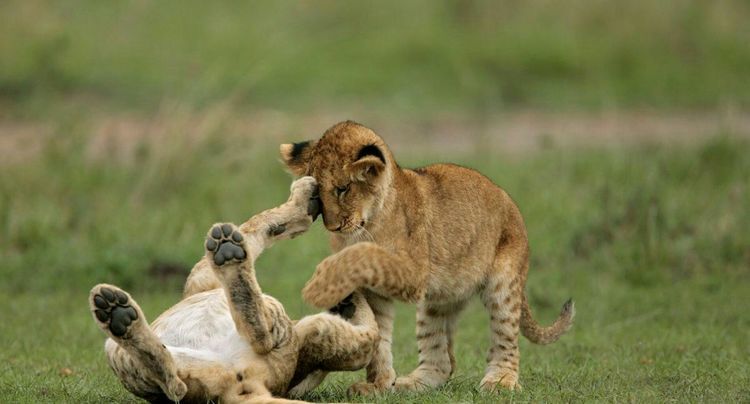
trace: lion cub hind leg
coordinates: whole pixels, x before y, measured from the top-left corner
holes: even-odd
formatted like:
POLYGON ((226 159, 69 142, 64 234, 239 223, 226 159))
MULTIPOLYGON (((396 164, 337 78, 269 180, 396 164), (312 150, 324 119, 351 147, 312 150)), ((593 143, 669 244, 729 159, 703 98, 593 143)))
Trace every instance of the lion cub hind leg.
POLYGON ((333 311, 305 317, 296 323, 294 328, 301 340, 301 362, 317 364, 320 368, 331 371, 346 370, 357 370, 366 366, 371 360, 376 344, 379 339, 377 324, 372 311, 364 297, 360 292, 355 292, 335 307, 333 311))
POLYGON ((177 375, 177 369, 173 358, 150 328, 141 309, 128 293, 115 286, 100 283, 90 291, 89 303, 94 320, 100 328, 109 336, 116 346, 108 343, 106 349, 110 364, 125 385, 137 395, 151 395, 155 392, 147 387, 156 384, 172 401, 178 401, 184 397, 188 388, 177 375), (146 391, 139 389, 144 387, 146 391))
POLYGON ((291 387, 287 393, 288 396, 292 398, 302 398, 304 395, 313 390, 321 384, 327 376, 329 372, 321 370, 315 370, 307 375, 304 379, 295 385, 291 387))
POLYGON ((299 366, 292 382, 293 387, 290 391, 290 396, 298 397, 313 389, 322 382, 328 371, 352 371, 361 369, 370 363, 379 340, 378 327, 374 314, 361 292, 355 292, 328 312, 304 317, 295 326, 295 330, 301 341, 299 366))
POLYGON ((490 321, 491 346, 488 353, 485 375, 480 384, 481 389, 494 390, 500 388, 513 390, 521 388, 518 378, 520 356, 518 343, 521 312, 522 286, 520 275, 507 271, 492 276, 481 294, 482 301, 489 313, 490 321), (503 277, 502 274, 513 274, 513 277, 503 277))

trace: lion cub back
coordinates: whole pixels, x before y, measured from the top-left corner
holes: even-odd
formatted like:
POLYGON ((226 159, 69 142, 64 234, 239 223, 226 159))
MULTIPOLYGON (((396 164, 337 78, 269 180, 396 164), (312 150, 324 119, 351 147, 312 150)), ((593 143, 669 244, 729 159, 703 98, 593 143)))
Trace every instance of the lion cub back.
POLYGON ((413 226, 412 233, 420 227, 428 234, 429 246, 434 273, 441 276, 431 282, 437 288, 442 281, 448 282, 442 287, 452 287, 457 272, 469 276, 469 280, 479 280, 489 270, 503 237, 526 238, 525 229, 519 211, 507 193, 479 172, 468 168, 452 164, 435 164, 414 170, 405 170, 407 181, 394 183, 395 187, 412 188, 413 192, 399 190, 398 194, 410 201, 400 201, 412 205, 408 212, 422 217, 406 221, 413 226))

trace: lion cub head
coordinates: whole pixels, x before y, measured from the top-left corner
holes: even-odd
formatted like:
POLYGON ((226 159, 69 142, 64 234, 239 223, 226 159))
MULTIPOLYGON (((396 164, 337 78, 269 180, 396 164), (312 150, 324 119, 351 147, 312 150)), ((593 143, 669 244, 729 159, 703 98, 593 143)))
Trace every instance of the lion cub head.
POLYGON ((370 129, 351 121, 339 123, 328 129, 320 139, 291 144, 281 144, 280 149, 281 157, 291 172, 296 176, 311 175, 318 181, 324 224, 329 231, 344 233, 354 233, 365 227, 378 213, 382 206, 391 184, 394 161, 384 141, 370 129))

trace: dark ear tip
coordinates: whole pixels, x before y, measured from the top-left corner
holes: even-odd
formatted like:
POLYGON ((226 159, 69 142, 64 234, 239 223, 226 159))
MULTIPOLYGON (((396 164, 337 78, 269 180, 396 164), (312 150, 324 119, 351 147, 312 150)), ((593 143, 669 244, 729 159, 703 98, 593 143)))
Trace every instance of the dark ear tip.
POLYGON ((374 144, 364 146, 358 153, 357 156, 357 160, 367 156, 373 156, 377 158, 384 164, 386 163, 385 158, 381 150, 374 144))
POLYGON ((308 141, 310 140, 296 143, 286 143, 279 146, 281 161, 286 167, 287 171, 297 177, 305 175, 308 169, 308 164, 313 152, 313 148, 317 141, 308 141))
POLYGON ((292 144, 290 155, 291 159, 295 161, 299 159, 303 152, 307 149, 310 144, 310 141, 302 141, 304 142, 300 142, 292 144))

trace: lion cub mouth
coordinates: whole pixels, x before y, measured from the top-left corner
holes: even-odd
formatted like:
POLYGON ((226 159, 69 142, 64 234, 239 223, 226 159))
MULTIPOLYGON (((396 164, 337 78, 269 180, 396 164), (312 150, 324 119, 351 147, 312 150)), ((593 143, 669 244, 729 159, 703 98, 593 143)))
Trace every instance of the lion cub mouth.
POLYGON ((340 229, 335 230, 335 233, 350 237, 357 237, 365 234, 369 234, 369 231, 365 227, 367 222, 363 220, 358 223, 360 224, 354 225, 349 225, 345 227, 341 227, 340 229))

